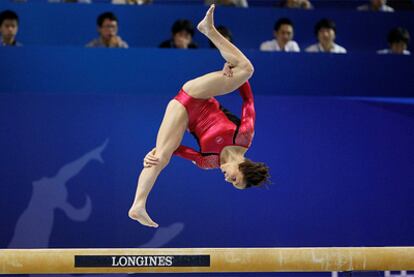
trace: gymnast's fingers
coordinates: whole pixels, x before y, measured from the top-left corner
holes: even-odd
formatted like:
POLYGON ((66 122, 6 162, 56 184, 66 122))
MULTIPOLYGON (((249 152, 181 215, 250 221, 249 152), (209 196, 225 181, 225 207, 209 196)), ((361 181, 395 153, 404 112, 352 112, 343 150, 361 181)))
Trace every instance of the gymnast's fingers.
POLYGON ((156 164, 149 163, 145 161, 143 163, 143 167, 146 168, 150 168, 154 165, 156 164))
POLYGON ((229 63, 225 63, 223 70, 224 77, 225 76, 231 78, 233 76, 233 72, 231 68, 231 65, 229 63))
POLYGON ((158 164, 158 161, 154 160, 145 159, 145 162, 149 164, 154 165, 158 164))
POLYGON ((147 156, 143 159, 147 162, 152 163, 158 163, 159 161, 159 159, 157 157, 153 156, 147 156))
POLYGON ((145 159, 151 161, 158 161, 158 158, 155 156, 150 154, 146 156, 145 159))
POLYGON ((156 160, 152 160, 145 158, 144 161, 145 163, 152 166, 153 165, 157 165, 159 162, 156 160))

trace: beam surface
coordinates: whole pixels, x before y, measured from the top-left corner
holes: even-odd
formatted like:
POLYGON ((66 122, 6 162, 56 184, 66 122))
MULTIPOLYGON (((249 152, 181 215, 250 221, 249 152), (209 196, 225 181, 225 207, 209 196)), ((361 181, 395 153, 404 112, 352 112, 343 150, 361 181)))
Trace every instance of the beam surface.
POLYGON ((189 248, 129 249, 0 249, 0 274, 64 274, 87 273, 137 273, 162 272, 166 273, 201 272, 300 272, 365 271, 414 270, 414 247, 353 247, 339 248, 334 247, 330 248, 189 248))

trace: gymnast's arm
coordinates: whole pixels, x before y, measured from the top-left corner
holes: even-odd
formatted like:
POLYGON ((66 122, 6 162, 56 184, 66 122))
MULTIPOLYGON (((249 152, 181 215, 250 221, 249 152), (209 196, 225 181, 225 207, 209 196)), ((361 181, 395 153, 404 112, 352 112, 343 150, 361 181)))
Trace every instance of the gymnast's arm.
POLYGON ((180 145, 174 153, 174 155, 190 160, 200 168, 205 169, 210 169, 219 167, 218 163, 217 162, 218 160, 216 155, 203 155, 199 152, 195 150, 192 148, 186 146, 180 145))
POLYGON ((199 162, 201 158, 201 154, 194 149, 193 148, 182 145, 181 144, 173 154, 182 158, 192 161, 194 164, 199 165, 198 161, 199 162))
MULTIPOLYGON (((204 156, 199 152, 192 148, 182 145, 180 145, 173 154, 177 156, 191 161, 195 164, 200 168, 205 169, 217 168, 216 161, 215 163, 216 158, 211 155, 204 156)), ((158 160, 155 156, 155 148, 149 152, 146 156, 144 160, 144 167, 149 167, 154 166, 158 164, 158 160)))
POLYGON ((256 116, 254 103, 254 99, 251 87, 247 80, 239 89, 241 97, 243 101, 242 110, 241 122, 239 130, 239 135, 237 139, 239 144, 243 144, 247 147, 249 147, 253 138, 254 134, 255 120, 256 116))

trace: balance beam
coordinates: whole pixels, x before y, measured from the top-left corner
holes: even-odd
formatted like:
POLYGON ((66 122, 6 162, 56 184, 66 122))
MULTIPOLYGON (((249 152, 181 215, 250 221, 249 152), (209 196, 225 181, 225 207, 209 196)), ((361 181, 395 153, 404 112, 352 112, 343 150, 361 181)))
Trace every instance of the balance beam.
POLYGON ((414 270, 414 247, 351 247, 347 248, 180 248, 138 249, 0 249, 0 274, 65 274, 88 273, 151 273, 218 272, 321 272, 409 270, 414 270))

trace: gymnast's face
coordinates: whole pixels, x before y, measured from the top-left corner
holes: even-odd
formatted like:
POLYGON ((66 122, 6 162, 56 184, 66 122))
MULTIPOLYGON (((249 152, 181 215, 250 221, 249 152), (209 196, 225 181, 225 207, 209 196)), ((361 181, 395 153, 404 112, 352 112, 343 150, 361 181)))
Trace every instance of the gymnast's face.
POLYGON ((231 163, 226 163, 221 165, 220 167, 222 172, 223 172, 225 180, 226 181, 232 184, 235 188, 240 189, 244 189, 246 186, 244 181, 244 177, 243 173, 239 170, 239 163, 233 162, 229 162, 231 163))

